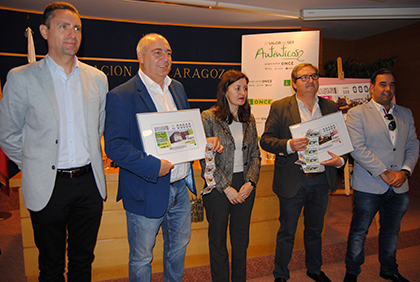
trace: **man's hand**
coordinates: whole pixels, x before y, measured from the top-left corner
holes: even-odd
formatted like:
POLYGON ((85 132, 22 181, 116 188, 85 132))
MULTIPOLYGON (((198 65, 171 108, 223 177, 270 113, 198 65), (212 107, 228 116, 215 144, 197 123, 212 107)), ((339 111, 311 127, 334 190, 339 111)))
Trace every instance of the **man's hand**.
POLYGON ((218 138, 219 137, 210 137, 208 138, 207 139, 207 143, 213 144, 213 151, 218 153, 222 153, 224 148, 223 145, 222 146, 218 138))
POLYGON ((164 159, 161 159, 161 165, 158 177, 162 177, 168 174, 173 167, 174 169, 174 165, 168 161, 164 159))
POLYGON ((301 151, 305 150, 309 142, 309 139, 305 137, 302 138, 290 139, 290 146, 292 150, 296 152, 297 151, 301 151))
POLYGON ((342 164, 342 159, 337 155, 329 151, 327 151, 330 156, 332 156, 332 158, 328 160, 324 161, 320 163, 321 165, 328 166, 341 167, 343 163, 342 164))
POLYGON ((400 188, 404 183, 407 179, 407 177, 404 171, 393 171, 395 177, 393 181, 388 184, 396 188, 400 188))
POLYGON ((387 171, 383 172, 380 176, 382 179, 387 185, 391 185, 391 183, 395 180, 396 176, 394 171, 386 170, 387 171))

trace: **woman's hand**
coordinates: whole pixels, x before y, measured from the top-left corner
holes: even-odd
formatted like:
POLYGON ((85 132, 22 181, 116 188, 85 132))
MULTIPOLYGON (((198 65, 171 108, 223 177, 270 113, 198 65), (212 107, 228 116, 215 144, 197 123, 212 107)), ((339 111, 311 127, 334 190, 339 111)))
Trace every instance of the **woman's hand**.
POLYGON ((218 138, 219 137, 210 137, 208 138, 207 139, 207 143, 209 143, 213 144, 213 151, 218 153, 222 153, 223 151, 223 147, 224 149, 223 144, 222 146, 218 138))
POLYGON ((240 204, 244 202, 245 202, 245 198, 244 198, 233 188, 229 186, 224 190, 224 192, 226 196, 230 202, 230 203, 234 205, 236 204, 240 204))
POLYGON ((254 188, 254 187, 251 182, 246 182, 241 188, 238 193, 244 200, 250 195, 254 188))

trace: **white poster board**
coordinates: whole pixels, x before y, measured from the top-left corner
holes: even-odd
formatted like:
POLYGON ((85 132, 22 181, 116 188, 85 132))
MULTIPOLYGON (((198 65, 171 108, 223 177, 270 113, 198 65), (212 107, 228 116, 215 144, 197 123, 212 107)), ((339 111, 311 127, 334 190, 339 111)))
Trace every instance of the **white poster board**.
MULTIPOLYGON (((343 116, 342 112, 338 112, 326 115, 319 118, 290 126, 290 130, 292 134, 293 138, 299 138, 306 137, 308 130, 319 132, 320 136, 318 141, 319 145, 317 154, 320 162, 331 159, 331 157, 327 151, 330 151, 340 156, 352 152, 353 148, 350 138, 343 116)), ((301 153, 305 154, 305 152, 298 152, 301 153)))
POLYGON ((158 158, 167 160, 174 164, 201 159, 205 157, 206 139, 202 123, 199 109, 192 109, 190 110, 184 110, 164 112, 138 113, 137 118, 140 134, 142 139, 145 152, 158 158))
MULTIPOLYGON (((318 67, 319 61, 320 31, 300 31, 298 32, 288 32, 245 35, 242 36, 242 71, 250 78, 248 97, 255 118, 258 135, 261 136, 264 130, 264 126, 268 115, 270 106, 272 102, 293 94, 293 90, 291 86, 291 72, 295 66, 301 63, 310 63, 318 67)), ((262 164, 270 164, 274 162, 274 155, 261 150, 262 164)))

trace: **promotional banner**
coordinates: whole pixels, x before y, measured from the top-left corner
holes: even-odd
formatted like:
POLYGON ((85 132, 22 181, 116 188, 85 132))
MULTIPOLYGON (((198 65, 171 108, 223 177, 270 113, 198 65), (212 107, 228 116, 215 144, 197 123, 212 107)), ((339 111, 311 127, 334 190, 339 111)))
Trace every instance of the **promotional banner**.
MULTIPOLYGON (((300 31, 298 32, 287 32, 260 34, 246 35, 242 35, 242 71, 250 78, 248 96, 256 122, 257 130, 260 137, 264 131, 264 127, 269 111, 270 105, 273 101, 278 100, 293 94, 293 90, 291 86, 291 72, 295 66, 304 63, 310 63, 318 67, 319 61, 320 31, 300 31)), ((262 155, 262 164, 270 164, 274 162, 274 155, 264 152, 262 155)))

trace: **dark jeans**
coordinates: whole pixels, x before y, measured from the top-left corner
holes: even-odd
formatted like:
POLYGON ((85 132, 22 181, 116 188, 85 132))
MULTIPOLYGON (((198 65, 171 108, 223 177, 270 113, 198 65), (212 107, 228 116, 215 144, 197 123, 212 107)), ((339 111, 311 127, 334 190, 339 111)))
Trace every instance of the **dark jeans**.
MULTIPOLYGON (((247 250, 249 242, 249 230, 251 214, 255 197, 255 191, 254 189, 243 204, 232 205, 224 193, 219 193, 215 188, 211 193, 203 197, 203 201, 209 226, 208 230, 210 259, 211 273, 213 282, 229 282, 229 257, 226 245, 227 235, 227 228, 229 223, 230 238, 232 249, 232 270, 231 281, 235 282, 246 281, 246 270, 247 250)), ((233 176, 232 187, 238 191, 244 183, 244 177, 243 173, 235 173, 233 176)))
POLYGON ((380 272, 390 275, 398 273, 398 265, 396 262, 396 253, 398 242, 398 236, 400 229, 402 218, 408 209, 409 201, 408 193, 396 194, 391 187, 387 192, 381 195, 367 193, 354 190, 354 201, 353 216, 349 233, 346 260, 345 259, 347 272, 356 275, 360 274, 362 265, 365 259, 364 248, 366 236, 375 214, 379 211, 380 216, 379 251, 379 259, 381 266, 380 272))
POLYGON ((45 281, 64 282, 64 278, 66 246, 66 238, 68 243, 68 270, 67 277, 68 282, 78 282, 91 281, 91 265, 94 259, 94 249, 102 214, 103 202, 96 185, 92 171, 83 176, 71 179, 61 176, 57 176, 52 196, 45 208, 38 212, 30 211, 36 245, 39 251, 39 266, 40 272, 39 281, 45 281))
POLYGON ((277 240, 275 258, 275 269, 273 273, 276 278, 282 278, 289 279, 290 277, 288 266, 292 255, 296 230, 301 212, 303 207, 304 223, 304 242, 306 254, 306 264, 307 270, 311 273, 320 273, 322 264, 322 232, 324 224, 324 218, 328 203, 329 191, 329 187, 327 181, 326 173, 321 174, 311 178, 302 176, 301 186, 296 196, 292 198, 284 198, 279 196, 280 204, 280 215, 279 219, 281 224, 277 236, 277 240))

